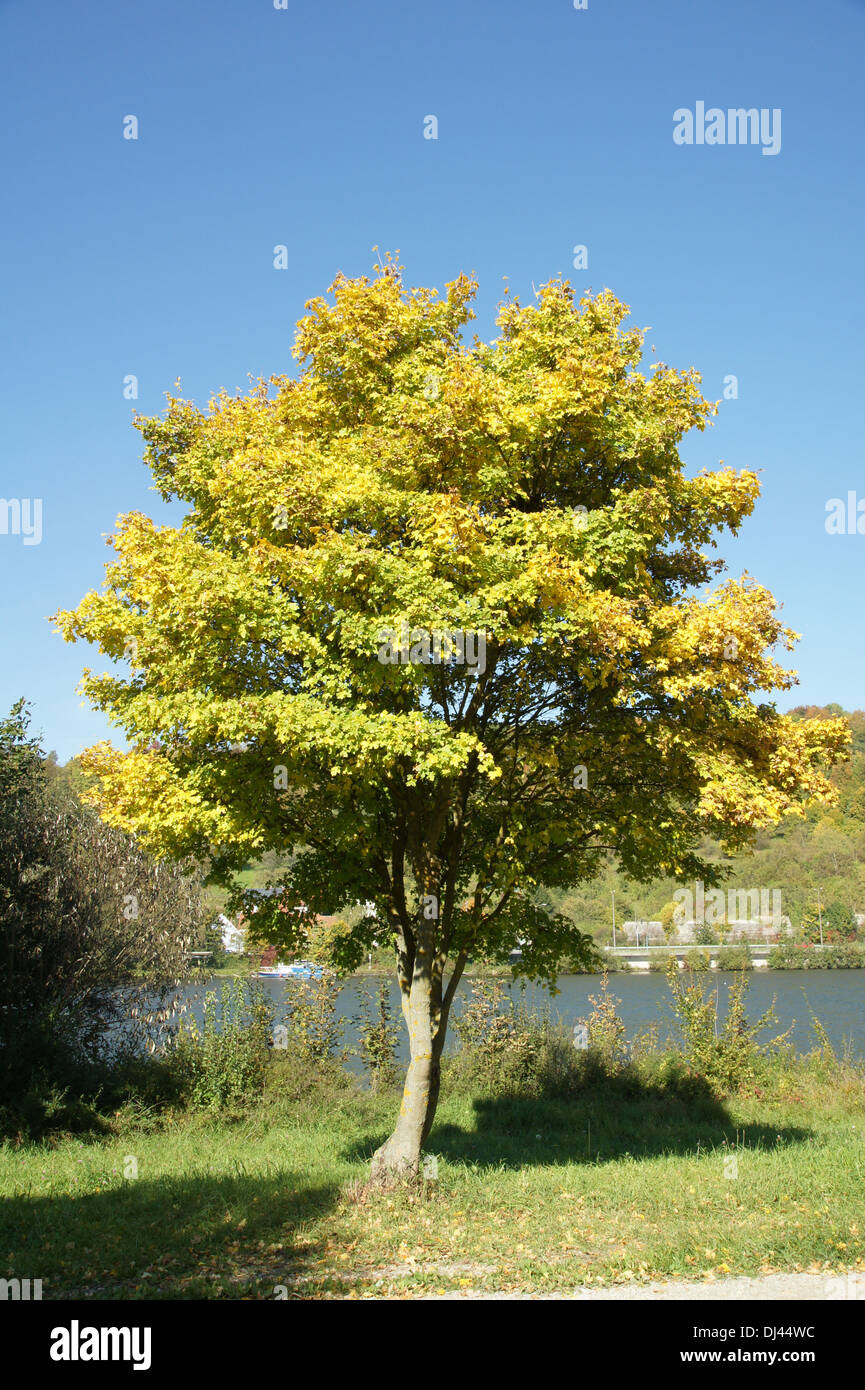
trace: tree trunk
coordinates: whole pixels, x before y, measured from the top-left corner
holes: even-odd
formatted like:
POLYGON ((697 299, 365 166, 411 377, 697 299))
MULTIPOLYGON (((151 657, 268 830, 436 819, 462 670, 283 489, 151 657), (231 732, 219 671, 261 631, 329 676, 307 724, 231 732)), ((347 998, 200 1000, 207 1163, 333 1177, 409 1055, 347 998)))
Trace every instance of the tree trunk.
POLYGON ((430 967, 432 944, 428 939, 420 945, 415 957, 410 988, 403 992, 403 1011, 409 1033, 410 1057, 398 1122, 393 1134, 373 1155, 370 1182, 385 1185, 420 1177, 422 1151, 434 1123, 440 1091, 442 1056, 451 1004, 466 962, 463 952, 457 958, 446 991, 442 987, 443 957, 436 959, 430 967))
POLYGON ((422 1148, 434 1121, 440 1082, 440 1064, 443 1030, 434 1028, 433 1011, 435 1003, 429 965, 422 959, 424 952, 419 952, 407 999, 402 1003, 409 1034, 410 1056, 398 1122, 392 1135, 374 1154, 371 1167, 371 1182, 385 1185, 418 1178, 420 1172, 422 1148))

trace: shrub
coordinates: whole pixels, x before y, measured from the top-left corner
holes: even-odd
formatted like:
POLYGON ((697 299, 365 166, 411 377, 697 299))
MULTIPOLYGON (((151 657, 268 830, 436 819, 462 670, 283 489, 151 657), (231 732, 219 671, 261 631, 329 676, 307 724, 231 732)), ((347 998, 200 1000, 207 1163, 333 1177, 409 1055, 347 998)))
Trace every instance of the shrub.
POLYGON ((752 969, 753 965, 750 953, 746 945, 730 945, 721 947, 715 954, 717 968, 726 971, 739 971, 752 969))
POLYGON ((749 983, 745 973, 739 973, 729 988, 727 1014, 719 1025, 717 987, 706 997, 701 986, 692 976, 683 982, 678 971, 671 968, 667 977, 672 996, 673 1011, 682 1039, 684 1056, 717 1094, 734 1092, 753 1082, 770 1050, 782 1044, 787 1035, 782 1035, 764 1046, 758 1041, 761 1030, 778 1021, 772 1005, 754 1024, 748 1022, 745 1012, 745 999, 749 983))
POLYGON ((671 961, 675 962, 677 959, 675 953, 666 951, 658 951, 651 954, 649 960, 649 971, 656 973, 660 972, 665 974, 668 969, 671 961))
POLYGON ((860 944, 853 942, 844 942, 837 945, 833 944, 825 950, 816 954, 818 959, 823 958, 823 968, 832 969, 856 969, 865 968, 865 948, 860 944))
POLYGON ((287 1002, 291 1036, 294 1042, 316 1060, 326 1060, 339 1054, 344 1031, 344 1020, 337 1016, 337 1002, 341 986, 339 979, 326 973, 319 980, 293 980, 287 1002))
POLYGON ((47 773, 50 765, 36 741, 28 736, 29 715, 22 700, 0 724, 0 1092, 8 1098, 73 1086, 83 1064, 105 1063, 122 1043, 151 1041, 163 1024, 177 985, 187 975, 186 955, 199 920, 198 889, 192 877, 177 868, 152 862, 130 838, 104 824, 94 812, 80 803, 69 782, 47 773))
POLYGON ((364 1067, 370 1078, 372 1091, 376 1091, 393 1082, 397 1076, 396 1049, 399 1033, 391 1010, 389 981, 383 979, 379 984, 377 996, 374 1001, 367 987, 359 988, 360 1014, 353 1020, 357 1025, 360 1043, 359 1054, 364 1067))
POLYGON ((572 1038, 549 1020, 528 1011, 522 1004, 518 1008, 497 979, 481 979, 473 982, 469 998, 453 1026, 461 1047, 456 1056, 446 1059, 450 1086, 456 1090, 478 1091, 496 1096, 520 1094, 525 1096, 560 1095, 569 1093, 575 1088, 583 1069, 583 1056, 574 1048, 572 1038))
POLYGON ((773 948, 769 956, 769 964, 772 968, 791 970, 822 969, 856 969, 865 968, 865 945, 849 941, 820 948, 811 943, 798 943, 783 941, 773 948))
POLYGON ((69 1087, 62 1087, 50 1076, 43 1072, 32 1073, 25 1090, 0 1107, 0 1137, 21 1140, 39 1141, 55 1133, 83 1133, 106 1130, 108 1126, 93 1102, 73 1093, 69 1087))
POLYGON ((602 973, 605 971, 609 973, 633 973, 633 968, 630 962, 625 958, 612 955, 608 957, 604 957, 603 964, 596 969, 593 973, 602 973))
POLYGON ((317 1109, 353 1095, 357 1097, 358 1081, 337 1060, 316 1058, 290 1039, 287 1048, 272 1051, 266 1071, 264 1091, 267 1097, 290 1103, 311 1102, 317 1109))
POLYGON ((709 952, 705 950, 695 949, 690 949, 685 954, 683 958, 684 969, 691 972, 703 972, 710 970, 711 957, 709 952))
POLYGON ((617 1011, 617 1006, 622 1001, 610 995, 608 978, 605 971, 601 983, 601 992, 599 996, 589 996, 589 1002, 593 1008, 587 1019, 579 1021, 586 1027, 587 1049, 591 1059, 607 1074, 613 1074, 621 1068, 628 1056, 625 1025, 617 1011))
POLYGON ((273 1011, 269 1000, 259 988, 235 980, 223 984, 219 1001, 215 991, 209 991, 205 999, 202 1025, 193 1020, 183 1022, 171 1047, 170 1059, 181 1097, 191 1108, 213 1111, 240 1105, 263 1090, 273 1030, 273 1011))

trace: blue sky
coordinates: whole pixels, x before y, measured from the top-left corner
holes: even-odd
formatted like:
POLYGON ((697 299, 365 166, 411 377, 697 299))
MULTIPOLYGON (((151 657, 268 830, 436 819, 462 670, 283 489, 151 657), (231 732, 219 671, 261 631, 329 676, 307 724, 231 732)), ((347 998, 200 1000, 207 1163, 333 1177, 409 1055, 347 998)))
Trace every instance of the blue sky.
POLYGON ((463 269, 480 276, 477 332, 489 339, 505 276, 520 297, 560 271, 579 289, 609 287, 627 303, 664 361, 701 370, 707 396, 721 399, 727 375, 738 377, 738 399, 723 401, 713 430, 685 439, 682 456, 695 468, 725 463, 762 470, 763 498, 738 540, 723 545, 733 573, 746 568, 777 594, 787 623, 804 635, 794 660, 802 685, 780 704, 832 702, 862 707, 865 652, 859 629, 865 536, 826 534, 826 501, 853 491, 864 498, 862 383, 865 366, 862 257, 864 0, 592 0, 578 12, 570 0, 440 0, 432 5, 334 0, 216 0, 88 0, 88 5, 0 0, 5 214, 0 230, 5 326, 2 351, 3 440, 0 497, 43 499, 42 542, 0 533, 3 606, 0 711, 25 694, 47 742, 64 760, 108 732, 101 717, 83 706, 75 689, 83 664, 105 667, 99 653, 63 643, 45 617, 99 584, 115 516, 131 508, 179 518, 152 493, 131 412, 158 413, 178 376, 185 395, 202 402, 217 388, 244 389, 251 375, 290 370, 294 325, 308 298, 324 291, 336 272, 366 273, 374 246, 400 250, 410 283, 442 285, 463 269), (781 152, 767 157, 759 145, 675 145, 673 111, 705 107, 781 109, 781 152), (273 269, 274 245, 289 247, 289 269, 273 269), (123 399, 126 375, 139 377, 138 402, 123 399), (123 117, 138 117, 139 139, 123 139, 123 117), (588 246, 588 269, 573 269, 573 247, 588 246), (438 140, 423 139, 425 116, 437 116, 438 140))

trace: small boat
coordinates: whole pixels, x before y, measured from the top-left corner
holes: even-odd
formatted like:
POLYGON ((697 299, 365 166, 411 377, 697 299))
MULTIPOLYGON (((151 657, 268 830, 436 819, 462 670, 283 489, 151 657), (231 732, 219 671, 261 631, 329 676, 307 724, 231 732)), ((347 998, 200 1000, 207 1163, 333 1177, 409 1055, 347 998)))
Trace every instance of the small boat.
POLYGON ((314 962, 306 961, 298 961, 285 964, 281 962, 274 966, 260 968, 257 973, 259 977, 313 980, 321 980, 326 974, 330 975, 334 973, 325 967, 314 962))

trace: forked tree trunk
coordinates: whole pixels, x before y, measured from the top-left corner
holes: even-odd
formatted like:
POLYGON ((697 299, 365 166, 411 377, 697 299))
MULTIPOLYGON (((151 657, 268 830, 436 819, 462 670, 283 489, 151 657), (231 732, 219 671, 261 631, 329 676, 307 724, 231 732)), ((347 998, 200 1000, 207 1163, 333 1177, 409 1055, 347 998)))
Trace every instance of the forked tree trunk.
POLYGON ((430 960, 431 952, 428 946, 419 948, 415 961, 410 987, 403 997, 403 1011, 409 1034, 410 1058, 397 1125, 392 1135, 374 1154, 371 1166, 371 1183, 386 1185, 418 1178, 421 1171, 422 1151, 433 1125, 439 1097, 441 1074, 441 1061, 451 1000, 464 966, 464 957, 459 957, 443 999, 440 969, 433 969, 430 960))
POLYGON ((428 970, 415 971, 404 1007, 404 1013, 409 1034, 410 1056, 398 1121, 393 1134, 376 1152, 372 1159, 371 1178, 372 1183, 386 1184, 417 1178, 420 1171, 422 1147, 434 1121, 440 1082, 440 1060, 443 1035, 434 1037, 432 984, 428 970))

